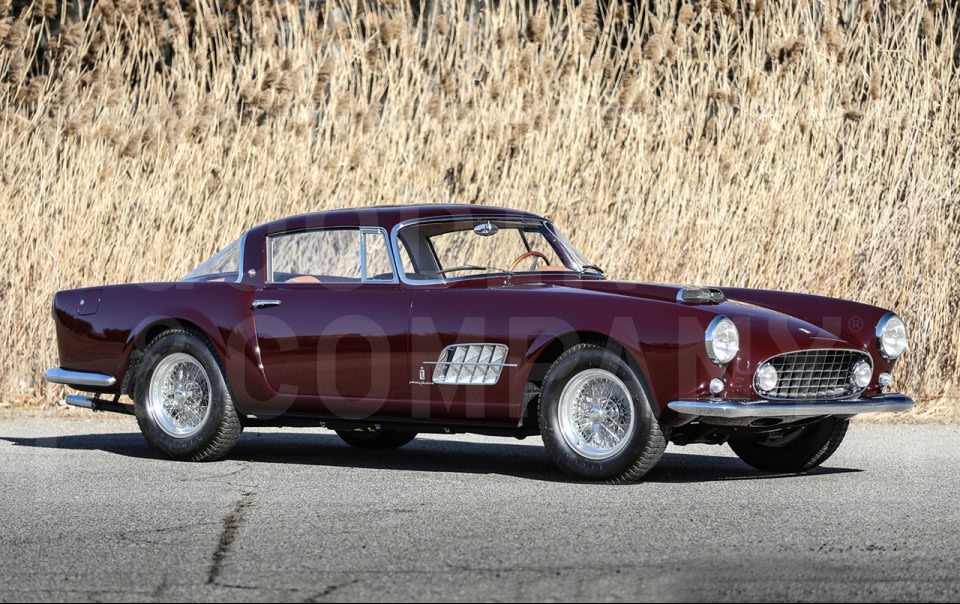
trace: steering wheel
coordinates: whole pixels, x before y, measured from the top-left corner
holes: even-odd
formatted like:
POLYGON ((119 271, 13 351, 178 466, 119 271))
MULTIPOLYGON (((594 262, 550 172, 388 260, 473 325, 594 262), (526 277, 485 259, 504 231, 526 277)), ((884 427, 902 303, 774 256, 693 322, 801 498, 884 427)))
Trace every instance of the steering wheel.
POLYGON ((508 272, 514 272, 517 266, 526 259, 530 258, 535 256, 541 258, 545 264, 549 264, 549 259, 542 253, 538 251, 532 250, 520 255, 511 265, 508 272))

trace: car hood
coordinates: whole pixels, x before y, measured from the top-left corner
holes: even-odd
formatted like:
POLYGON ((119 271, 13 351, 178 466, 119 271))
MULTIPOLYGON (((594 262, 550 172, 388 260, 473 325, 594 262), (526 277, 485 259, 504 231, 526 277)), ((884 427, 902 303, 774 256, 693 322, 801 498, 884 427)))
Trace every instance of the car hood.
MULTIPOLYGON (((595 280, 578 284, 577 288, 600 293, 650 300, 691 307, 703 312, 727 316, 736 324, 741 335, 741 347, 745 353, 752 342, 774 344, 778 350, 791 350, 811 348, 862 348, 847 339, 838 324, 835 329, 813 323, 801 317, 772 308, 731 298, 721 303, 695 303, 678 301, 678 295, 685 286, 602 280, 595 280)), ((760 291, 740 289, 737 293, 760 291)), ((781 296, 790 296, 784 292, 781 296)))

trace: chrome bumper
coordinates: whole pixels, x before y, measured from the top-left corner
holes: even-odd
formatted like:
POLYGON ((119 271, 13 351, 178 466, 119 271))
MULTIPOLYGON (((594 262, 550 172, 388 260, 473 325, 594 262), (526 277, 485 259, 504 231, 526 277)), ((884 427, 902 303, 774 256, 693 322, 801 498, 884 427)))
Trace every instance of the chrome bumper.
POLYGON ((688 416, 730 419, 761 418, 810 417, 834 415, 846 416, 864 413, 893 412, 909 412, 914 406, 914 401, 905 395, 892 393, 873 397, 851 400, 815 402, 807 401, 795 403, 787 402, 760 402, 719 400, 686 400, 674 401, 666 405, 673 411, 688 416))
POLYGON ((62 384, 74 387, 86 387, 107 388, 113 386, 116 382, 116 377, 107 374, 71 371, 60 368, 51 368, 46 371, 43 378, 48 382, 58 384, 62 384))

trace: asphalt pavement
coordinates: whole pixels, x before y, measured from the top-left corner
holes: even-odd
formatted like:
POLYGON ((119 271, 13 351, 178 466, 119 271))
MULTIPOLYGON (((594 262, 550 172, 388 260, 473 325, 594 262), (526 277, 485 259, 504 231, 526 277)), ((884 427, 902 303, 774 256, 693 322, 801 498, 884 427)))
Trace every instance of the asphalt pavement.
POLYGON ((955 601, 960 599, 960 429, 945 426, 856 424, 826 466, 806 475, 768 475, 742 464, 726 446, 672 447, 645 482, 620 487, 569 482, 553 467, 538 439, 514 440, 469 436, 425 436, 397 451, 362 451, 347 447, 332 433, 321 430, 268 429, 246 432, 228 461, 204 464, 177 463, 158 458, 145 444, 133 420, 90 415, 61 419, 0 419, 0 601, 256 600, 303 601, 344 600, 654 600, 955 601))

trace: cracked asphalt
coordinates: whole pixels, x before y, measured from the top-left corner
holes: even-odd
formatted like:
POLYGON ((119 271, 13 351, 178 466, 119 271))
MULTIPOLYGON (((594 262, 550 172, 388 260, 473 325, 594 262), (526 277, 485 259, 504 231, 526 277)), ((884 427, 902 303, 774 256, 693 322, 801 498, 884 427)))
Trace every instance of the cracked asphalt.
POLYGON ((804 476, 765 475, 744 466, 727 447, 672 447, 645 483, 622 486, 571 483, 555 471, 537 438, 520 441, 471 436, 426 436, 395 452, 351 450, 329 431, 292 429, 247 431, 228 461, 208 464, 175 463, 155 457, 131 420, 81 414, 81 419, 0 419, 0 598, 4 601, 321 600, 657 600, 955 601, 960 599, 960 487, 960 429, 943 426, 855 424, 841 449, 819 470, 804 476))

